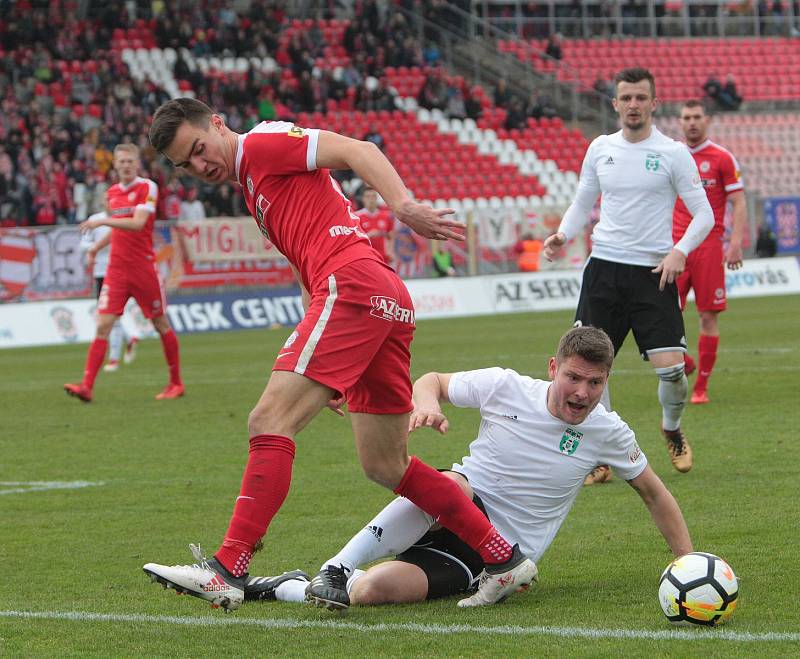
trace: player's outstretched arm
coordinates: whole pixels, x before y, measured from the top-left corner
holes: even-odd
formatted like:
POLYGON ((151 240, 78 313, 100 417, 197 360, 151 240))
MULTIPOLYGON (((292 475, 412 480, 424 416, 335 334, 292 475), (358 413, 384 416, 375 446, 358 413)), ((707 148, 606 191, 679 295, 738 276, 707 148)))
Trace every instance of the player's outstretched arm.
POLYGON ((146 224, 151 211, 142 207, 136 207, 132 218, 114 218, 109 216, 86 220, 79 225, 79 230, 83 233, 87 232, 99 226, 103 226, 130 231, 141 231, 146 224))
POLYGON ((399 220, 424 237, 439 240, 453 239, 458 240, 465 240, 463 224, 447 217, 454 213, 454 209, 434 209, 430 206, 413 200, 396 170, 376 145, 370 142, 356 140, 329 131, 319 130, 316 165, 320 168, 337 169, 351 169, 363 180, 377 191, 399 220))
POLYGON ((448 402, 448 390, 451 374, 446 374, 431 372, 422 376, 413 385, 413 400, 414 408, 410 416, 409 425, 409 433, 423 427, 429 427, 444 435, 449 428, 449 422, 441 409, 441 402, 448 402))
POLYGON ((648 508, 655 523, 676 557, 693 551, 689 533, 681 511, 675 499, 649 465, 647 465, 641 474, 628 482, 638 493, 648 508))

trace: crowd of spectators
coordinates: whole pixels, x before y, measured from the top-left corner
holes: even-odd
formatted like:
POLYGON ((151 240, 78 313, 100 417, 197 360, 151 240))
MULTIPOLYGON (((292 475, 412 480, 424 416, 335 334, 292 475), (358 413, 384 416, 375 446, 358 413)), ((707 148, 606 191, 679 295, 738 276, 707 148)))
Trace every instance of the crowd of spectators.
MULTIPOLYGON (((148 39, 136 45, 189 50, 194 58, 220 56, 275 58, 277 66, 271 70, 252 68, 243 73, 202 73, 178 54, 174 66, 175 79, 223 114, 232 130, 245 131, 264 119, 290 119, 302 112, 326 112, 332 109, 393 110, 397 105, 396 92, 385 83, 385 67, 436 65, 440 56, 434 43, 424 49, 418 37, 418 26, 410 25, 403 12, 373 0, 357 3, 357 14, 344 30, 340 44, 328 44, 317 22, 308 29, 294 31, 287 40, 285 4, 276 0, 253 0, 242 14, 220 0, 136 3, 65 0, 44 4, 23 0, 0 5, 0 225, 42 225, 78 222, 105 207, 105 190, 116 181, 111 167, 113 146, 124 141, 139 144, 142 155, 142 175, 154 179, 161 186, 158 219, 180 219, 204 216, 241 214, 244 210, 239 187, 230 184, 211 189, 179 177, 148 144, 147 129, 152 113, 169 95, 156 84, 132 78, 116 39, 134 29, 148 39), (320 66, 334 45, 343 47, 348 56, 345 66, 320 66), (85 18, 80 18, 79 5, 86 6, 85 18)), ((446 98, 454 115, 476 110, 468 98, 446 98)), ((383 146, 379 128, 373 127, 368 138, 383 146)), ((442 3, 428 0, 423 7, 434 14, 442 3)))

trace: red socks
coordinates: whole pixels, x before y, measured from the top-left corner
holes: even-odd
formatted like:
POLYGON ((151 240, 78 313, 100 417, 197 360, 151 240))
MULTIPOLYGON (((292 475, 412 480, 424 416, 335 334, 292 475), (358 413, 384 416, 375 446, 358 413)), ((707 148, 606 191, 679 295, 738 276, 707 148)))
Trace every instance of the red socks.
POLYGON ((408 499, 455 534, 481 555, 485 563, 491 564, 503 563, 511 557, 512 547, 496 530, 488 519, 464 494, 460 487, 451 479, 422 462, 414 456, 400 483, 393 492, 408 499))
POLYGON ((102 364, 105 357, 108 345, 108 339, 95 338, 88 349, 83 380, 82 384, 90 390, 92 389, 98 372, 102 364))
POLYGON ((165 333, 160 335, 164 355, 169 368, 170 384, 181 384, 179 352, 179 346, 177 338, 173 330, 171 329, 165 333))
POLYGON ((719 336, 713 336, 700 334, 698 345, 698 372, 697 379, 694 386, 694 391, 707 391, 708 381, 715 363, 719 341, 719 336))
POLYGON ((214 557, 230 572, 237 577, 246 574, 255 547, 264 535, 270 523, 280 508, 288 493, 291 481, 292 466, 295 453, 295 442, 289 438, 277 435, 258 435, 250 439, 249 459, 243 477, 240 494, 236 501, 232 518, 223 543, 214 557))

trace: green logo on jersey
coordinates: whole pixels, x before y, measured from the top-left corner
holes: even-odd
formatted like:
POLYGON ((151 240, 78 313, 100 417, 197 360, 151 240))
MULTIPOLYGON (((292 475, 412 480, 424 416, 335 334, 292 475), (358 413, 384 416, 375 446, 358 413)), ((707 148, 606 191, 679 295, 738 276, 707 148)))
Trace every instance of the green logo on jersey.
POLYGON ((583 435, 584 434, 570 428, 566 428, 559 445, 560 452, 564 453, 566 455, 570 456, 574 454, 578 448, 583 435))
POLYGON ((645 162, 646 170, 655 172, 659 169, 660 163, 659 159, 661 154, 646 154, 646 158, 645 162))

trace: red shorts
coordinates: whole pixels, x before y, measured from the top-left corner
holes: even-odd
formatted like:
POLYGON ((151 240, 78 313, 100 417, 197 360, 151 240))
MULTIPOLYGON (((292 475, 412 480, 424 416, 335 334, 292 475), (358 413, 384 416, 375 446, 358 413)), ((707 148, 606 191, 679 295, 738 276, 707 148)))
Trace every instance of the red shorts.
POLYGON ((166 309, 166 300, 162 283, 156 263, 147 263, 136 269, 109 268, 107 272, 98 298, 97 311, 102 314, 122 315, 128 299, 132 297, 137 301, 145 317, 150 319, 163 315, 166 309))
POLYGON ((344 394, 351 412, 378 414, 400 414, 412 411, 410 367, 410 348, 415 328, 415 321, 412 300, 402 280, 389 267, 372 260, 361 260, 346 265, 332 273, 311 295, 309 308, 278 354, 273 370, 294 371, 344 394))
POLYGON ((715 237, 707 240, 689 254, 686 264, 686 268, 676 281, 680 298, 681 310, 685 307, 686 298, 690 289, 694 290, 696 304, 698 311, 724 311, 726 307, 726 296, 723 245, 721 240, 715 237))

